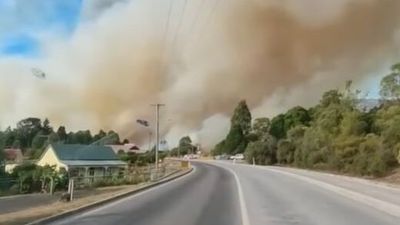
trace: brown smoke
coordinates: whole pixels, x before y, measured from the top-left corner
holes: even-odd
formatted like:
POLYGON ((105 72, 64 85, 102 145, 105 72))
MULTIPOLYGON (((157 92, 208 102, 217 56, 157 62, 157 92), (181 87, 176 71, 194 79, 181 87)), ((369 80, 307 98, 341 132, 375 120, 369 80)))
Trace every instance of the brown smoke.
MULTIPOLYGON (((40 94, 46 109, 36 113, 56 119, 60 123, 72 123, 69 114, 83 115, 94 128, 116 129, 137 140, 144 137, 145 132, 134 123, 139 117, 154 122, 154 111, 150 104, 158 102, 167 104, 162 113, 163 134, 167 134, 169 130, 181 130, 175 134, 180 136, 186 132, 201 133, 200 142, 206 142, 207 134, 215 136, 214 130, 204 126, 216 126, 215 130, 225 126, 212 121, 230 113, 240 99, 246 99, 252 109, 262 106, 265 101, 275 97, 274 93, 281 93, 288 98, 296 98, 295 104, 304 104, 316 101, 322 89, 336 87, 346 80, 363 80, 368 74, 380 72, 382 65, 394 60, 399 51, 395 38, 400 27, 399 0, 355 0, 327 1, 307 0, 302 1, 290 0, 284 1, 236 0, 219 2, 213 13, 209 14, 213 7, 211 3, 199 8, 196 1, 190 1, 180 29, 178 29, 180 4, 175 2, 168 29, 165 33, 167 4, 152 0, 117 4, 97 18, 95 22, 83 24, 68 43, 49 44, 49 56, 58 56, 46 66, 55 73, 62 63, 70 75, 69 85, 59 82, 51 88, 41 88, 40 94), (316 84, 291 97, 290 91, 311 82, 316 84), (68 98, 61 108, 59 98, 68 98), (197 9, 200 13, 196 23, 197 9), (53 97, 48 96, 49 89, 53 97)), ((267 113, 274 109, 264 108, 260 111, 267 113)), ((292 107, 292 103, 281 108, 292 107)))

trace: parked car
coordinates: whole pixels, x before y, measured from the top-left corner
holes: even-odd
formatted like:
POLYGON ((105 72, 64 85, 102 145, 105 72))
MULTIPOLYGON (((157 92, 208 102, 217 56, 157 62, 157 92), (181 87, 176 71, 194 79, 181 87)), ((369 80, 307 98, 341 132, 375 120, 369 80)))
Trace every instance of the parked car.
POLYGON ((221 155, 218 155, 214 157, 214 159, 219 160, 229 160, 230 158, 230 156, 225 154, 221 155))
POLYGON ((185 154, 183 158, 187 160, 192 159, 198 159, 201 157, 199 155, 195 154, 187 154, 186 156, 185 154))
POLYGON ((237 154, 235 155, 230 157, 230 159, 235 160, 244 160, 244 155, 242 154, 237 154))

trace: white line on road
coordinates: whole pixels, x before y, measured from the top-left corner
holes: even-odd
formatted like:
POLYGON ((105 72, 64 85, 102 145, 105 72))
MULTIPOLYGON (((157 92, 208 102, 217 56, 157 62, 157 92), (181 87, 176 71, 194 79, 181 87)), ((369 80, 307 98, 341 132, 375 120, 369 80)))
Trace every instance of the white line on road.
POLYGON ((240 203, 240 207, 242 220, 242 225, 250 225, 248 214, 248 212, 242 189, 239 178, 235 172, 230 168, 225 167, 221 167, 225 169, 226 169, 232 173, 235 179, 237 185, 239 198, 240 203))
POLYGON ((400 206, 387 202, 378 199, 362 194, 340 187, 324 182, 320 181, 300 175, 295 174, 288 172, 275 169, 271 168, 257 167, 259 168, 282 174, 296 178, 318 186, 336 193, 351 199, 365 204, 376 209, 396 217, 400 218, 400 206))

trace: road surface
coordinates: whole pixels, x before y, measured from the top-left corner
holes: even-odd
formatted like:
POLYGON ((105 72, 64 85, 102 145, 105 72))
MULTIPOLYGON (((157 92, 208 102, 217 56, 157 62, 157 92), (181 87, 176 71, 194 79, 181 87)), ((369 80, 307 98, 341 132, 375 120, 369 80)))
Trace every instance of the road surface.
POLYGON ((257 167, 228 163, 221 163, 213 162, 209 164, 196 162, 195 171, 188 175, 158 187, 87 212, 58 221, 52 224, 61 225, 73 224, 80 225, 109 225, 116 224, 123 225, 127 224, 142 225, 240 225, 342 225, 400 225, 400 190, 383 186, 371 184, 362 180, 292 169, 272 167, 257 167))
POLYGON ((176 180, 141 193, 84 213, 76 216, 66 218, 60 221, 52 223, 58 225, 165 225, 241 225, 240 205, 238 204, 237 186, 231 173, 225 169, 212 165, 200 163, 195 163, 195 170, 190 174, 176 180))
POLYGON ((361 182, 357 179, 348 179, 344 177, 293 169, 274 167, 255 167, 248 165, 243 165, 228 163, 221 164, 226 168, 230 168, 239 176, 247 207, 249 222, 252 225, 329 225, 399 225, 400 223, 400 214, 400 204, 391 204, 400 201, 400 189, 388 188, 366 182, 361 182), (375 200, 383 205, 368 205, 370 200, 375 200), (394 206, 387 208, 391 215, 378 207, 394 206))

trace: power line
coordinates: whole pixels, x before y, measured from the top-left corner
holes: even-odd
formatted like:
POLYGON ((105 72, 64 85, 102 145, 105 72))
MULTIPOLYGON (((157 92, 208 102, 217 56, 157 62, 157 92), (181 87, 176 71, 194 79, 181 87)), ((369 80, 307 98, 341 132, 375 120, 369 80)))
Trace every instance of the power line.
POLYGON ((172 4, 173 6, 172 1, 174 0, 170 0, 169 2, 169 6, 167 18, 164 30, 163 42, 166 46, 166 42, 169 28, 170 20, 172 9, 172 4))
POLYGON ((184 5, 183 5, 179 20, 178 19, 178 23, 176 31, 172 41, 173 47, 175 47, 179 33, 181 33, 182 23, 183 25, 183 20, 187 6, 187 4, 188 0, 184 0, 184 5))
MULTIPOLYGON (((204 28, 212 18, 219 4, 222 0, 214 0, 212 4, 211 9, 207 15, 206 15, 204 20, 205 22, 201 25, 200 26, 199 31, 202 31, 204 28)), ((201 32, 200 32, 197 39, 196 40, 196 41, 200 39, 200 36, 203 36, 201 32)))
POLYGON ((205 0, 201 0, 200 6, 199 7, 195 16, 191 27, 190 28, 190 32, 189 30, 188 37, 190 38, 192 35, 195 29, 195 27, 197 24, 200 17, 200 13, 205 4, 203 4, 207 1, 205 0))
POLYGON ((165 71, 165 70, 167 66, 166 60, 167 44, 167 40, 169 28, 171 15, 172 10, 173 6, 172 1, 174 0, 170 0, 169 3, 169 7, 168 11, 167 18, 164 30, 164 34, 162 44, 164 46, 160 47, 162 48, 160 55, 161 65, 160 64, 161 71, 165 71))

